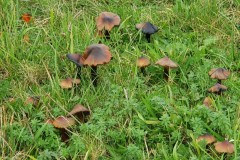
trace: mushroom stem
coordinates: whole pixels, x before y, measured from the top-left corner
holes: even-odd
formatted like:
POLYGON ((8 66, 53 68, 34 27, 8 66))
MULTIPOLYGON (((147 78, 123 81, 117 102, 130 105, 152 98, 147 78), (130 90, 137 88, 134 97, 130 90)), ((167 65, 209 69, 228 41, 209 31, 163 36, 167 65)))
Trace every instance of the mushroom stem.
POLYGON ((97 66, 92 66, 91 69, 91 78, 94 86, 96 87, 97 85, 97 66))
POLYGON ((150 38, 151 34, 146 34, 146 38, 148 42, 149 44, 150 42, 150 38))
POLYGON ((69 135, 67 134, 67 130, 63 128, 60 128, 61 136, 61 138, 62 142, 66 142, 69 138, 69 135))
POLYGON ((145 67, 141 67, 140 69, 142 74, 143 74, 145 77, 146 73, 145 67))
POLYGON ((169 79, 169 67, 164 67, 164 72, 163 76, 166 81, 170 80, 169 79))
POLYGON ((219 78, 217 83, 221 84, 221 80, 219 78))
POLYGON ((110 32, 107 30, 105 30, 105 35, 106 39, 110 39, 110 32))
POLYGON ((79 66, 77 66, 77 76, 80 80, 81 78, 81 67, 79 66))

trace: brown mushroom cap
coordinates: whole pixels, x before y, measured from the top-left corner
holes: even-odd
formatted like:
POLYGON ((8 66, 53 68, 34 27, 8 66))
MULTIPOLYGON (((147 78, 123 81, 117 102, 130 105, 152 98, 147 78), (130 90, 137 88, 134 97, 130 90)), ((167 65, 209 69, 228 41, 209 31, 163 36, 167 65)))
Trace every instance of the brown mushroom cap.
POLYGON ((169 58, 167 56, 163 58, 162 58, 155 63, 155 64, 165 67, 172 68, 176 68, 179 66, 169 58))
POLYGON ((143 57, 138 58, 137 62, 137 66, 141 68, 144 67, 148 67, 146 66, 150 65, 150 61, 147 57, 141 56, 143 57))
POLYGON ((73 86, 73 84, 79 84, 80 83, 80 79, 67 78, 67 79, 62 80, 60 83, 61 88, 66 89, 72 88, 73 86))
POLYGON ((206 144, 210 144, 216 141, 215 137, 209 134, 204 134, 206 135, 202 135, 197 138, 196 141, 199 142, 203 140, 204 140, 208 143, 206 144))
POLYGON ((227 87, 221 84, 218 83, 216 84, 210 88, 209 87, 208 91, 213 93, 217 93, 227 90, 227 87))
POLYGON ((83 60, 83 64, 85 65, 92 66, 96 66, 102 64, 108 63, 111 60, 112 56, 110 50, 109 52, 109 47, 103 44, 95 44, 88 46, 85 51, 83 55, 82 56, 83 60))
POLYGON ((118 26, 120 23, 120 17, 118 15, 111 12, 102 12, 97 18, 96 16, 96 20, 97 28, 100 32, 101 31, 104 29, 108 31, 110 31, 114 26, 118 26))
POLYGON ((72 83, 72 79, 71 78, 67 78, 67 79, 62 80, 60 83, 61 88, 66 89, 72 88, 73 87, 72 83))
POLYGON ((227 79, 230 74, 230 71, 227 70, 223 68, 214 68, 210 70, 208 74, 209 74, 209 75, 212 79, 225 80, 227 79))
POLYGON ((139 30, 142 30, 143 33, 148 34, 153 34, 158 31, 158 30, 157 26, 154 25, 149 22, 145 22, 145 23, 136 24, 136 28, 139 30))
POLYGON ((33 97, 28 97, 26 101, 25 102, 26 105, 31 104, 34 106, 38 106, 40 98, 39 96, 31 96, 33 97))
POLYGON ((206 97, 203 102, 203 104, 207 107, 213 106, 212 105, 212 99, 210 97, 206 97))
POLYGON ((55 126, 53 127, 60 128, 67 128, 75 124, 75 120, 73 118, 69 117, 60 116, 58 117, 51 123, 55 126))
POLYGON ((224 142, 218 142, 214 144, 215 148, 216 151, 220 153, 233 153, 234 151, 234 145, 231 143, 227 141, 222 141, 224 142))
POLYGON ((72 109, 70 113, 69 111, 69 115, 73 115, 80 112, 85 113, 87 114, 85 115, 89 115, 90 113, 90 111, 86 108, 83 106, 79 104, 75 105, 73 109, 72 109))

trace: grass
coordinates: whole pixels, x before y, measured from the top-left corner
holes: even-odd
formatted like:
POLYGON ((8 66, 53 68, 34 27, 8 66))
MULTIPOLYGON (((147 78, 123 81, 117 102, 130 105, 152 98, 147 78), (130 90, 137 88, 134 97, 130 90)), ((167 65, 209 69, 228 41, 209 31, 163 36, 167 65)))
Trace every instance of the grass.
POLYGON ((0 149, 1 159, 148 159, 236 159, 240 159, 240 105, 239 101, 240 85, 240 35, 239 31, 240 17, 240 4, 238 0, 197 0, 193 1, 169 0, 156 1, 152 0, 144 1, 137 0, 113 1, 80 0, 74 1, 59 0, 25 1, 10 0, 8 1, 0 0, 0 127, 0 149), (100 40, 110 48, 114 59, 107 65, 99 67, 99 85, 95 88, 90 82, 90 68, 83 68, 81 83, 79 87, 69 90, 60 89, 59 82, 64 78, 76 76, 76 66, 66 59, 66 53, 83 53, 86 47, 91 44, 98 43, 100 39, 94 36, 96 31, 95 17, 103 11, 110 11, 121 16, 121 25, 111 32, 111 40, 100 40), (68 143, 62 142, 58 131, 53 127, 44 123, 47 119, 67 114, 75 104, 81 104, 88 108, 92 113, 87 123, 79 123, 70 130, 70 139, 68 143), (217 67, 224 67, 231 71, 231 77, 223 82, 229 89, 221 96, 207 93, 207 89, 214 85, 216 81, 209 78, 208 71, 217 67), (196 143, 196 138, 204 133, 209 133, 215 136, 218 141, 231 140, 235 147, 235 152, 231 154, 220 154, 216 152, 213 145, 208 146, 196 143), (171 80, 167 84, 162 77, 163 68, 153 65, 156 61, 167 55, 180 65, 179 69, 170 71, 171 80), (152 43, 147 43, 144 35, 135 29, 135 24, 146 21, 150 21, 161 29, 151 37, 152 43), (147 76, 140 75, 135 60, 142 55, 148 56, 152 63, 146 70, 147 76), (40 96, 40 104, 36 107, 24 103, 28 96, 40 96), (27 12, 32 13, 33 19, 32 23, 24 23, 20 18, 22 14, 27 12), (209 95, 213 101, 212 111, 203 106, 203 99, 209 95), (23 41, 24 34, 29 36, 30 42, 23 41))

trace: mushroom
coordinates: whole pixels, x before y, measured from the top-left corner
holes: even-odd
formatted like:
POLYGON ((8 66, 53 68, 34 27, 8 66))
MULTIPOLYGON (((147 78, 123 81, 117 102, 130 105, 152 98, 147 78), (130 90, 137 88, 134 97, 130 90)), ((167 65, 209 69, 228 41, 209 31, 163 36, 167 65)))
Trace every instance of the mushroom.
POLYGON ((24 13, 21 17, 24 22, 29 23, 30 22, 32 17, 31 14, 27 13, 24 13))
POLYGON ((112 29, 114 26, 118 26, 119 25, 121 20, 120 21, 120 17, 116 14, 111 12, 104 12, 100 13, 98 17, 96 17, 97 32, 99 36, 104 35, 108 39, 110 39, 110 35, 109 33, 112 29))
POLYGON ((150 65, 150 61, 147 57, 141 56, 142 57, 138 58, 137 63, 137 65, 140 69, 143 75, 145 75, 145 68, 150 65))
POLYGON ((90 66, 91 68, 91 78, 93 82, 94 86, 97 86, 97 65, 100 65, 108 63, 111 60, 112 56, 110 50, 109 52, 109 47, 103 44, 94 44, 89 46, 88 46, 84 52, 83 55, 75 54, 67 54, 67 57, 78 66, 90 66))
MULTIPOLYGON (((69 135, 67 133, 67 128, 68 128, 74 125, 75 124, 75 120, 73 118, 69 117, 60 116, 58 117, 54 120, 52 122, 53 126, 58 129, 60 130, 61 134, 61 138, 63 142, 65 142, 69 139, 69 135)), ((50 123, 51 125, 51 122, 50 123)))
POLYGON ((164 75, 163 75, 165 80, 168 81, 169 79, 169 69, 177 68, 179 66, 169 58, 166 56, 163 58, 162 58, 155 63, 156 64, 164 67, 164 75))
POLYGON ((70 112, 69 112, 68 116, 74 115, 72 116, 76 115, 81 122, 84 122, 86 116, 90 115, 90 111, 86 108, 83 106, 79 104, 77 104, 77 106, 76 104, 70 112))
POLYGON ((147 38, 148 43, 150 43, 150 38, 151 34, 153 34, 157 32, 158 30, 157 26, 154 25, 149 22, 145 22, 145 23, 136 24, 136 28, 139 30, 141 30, 146 36, 146 40, 147 38))
POLYGON ((85 51, 83 55, 82 54, 83 61, 83 65, 86 66, 90 66, 91 68, 91 78, 93 82, 94 86, 97 86, 97 65, 100 65, 108 63, 111 60, 112 56, 110 50, 109 52, 109 47, 103 44, 94 44, 89 46, 88 46, 85 51))
POLYGON ((215 150, 219 153, 230 153, 230 154, 234 152, 234 145, 231 143, 227 141, 222 141, 224 142, 218 142, 214 144, 215 148, 215 150))
POLYGON ((26 105, 31 104, 36 107, 37 106, 39 105, 40 97, 38 96, 31 96, 30 98, 29 96, 25 102, 26 105))
POLYGON ((67 58, 75 64, 76 64, 77 70, 77 77, 80 78, 81 78, 81 68, 83 65, 83 60, 81 55, 79 54, 67 54, 67 56, 66 54, 67 58))
POLYGON ((73 86, 73 84, 79 84, 80 83, 80 79, 76 79, 69 78, 62 80, 60 83, 61 88, 66 89, 72 88, 73 86))
POLYGON ((210 108, 212 105, 212 99, 210 97, 206 97, 203 102, 204 105, 208 108, 210 108))
POLYGON ((209 134, 204 134, 206 135, 202 135, 197 138, 196 141, 199 142, 203 140, 205 140, 207 144, 210 144, 216 141, 215 137, 209 134))
POLYGON ((215 93, 219 95, 224 91, 227 90, 227 87, 221 84, 218 83, 216 84, 210 88, 209 87, 208 92, 215 93))
POLYGON ((209 74, 209 76, 213 79, 217 79, 219 84, 221 84, 221 80, 226 80, 230 74, 230 71, 227 70, 223 68, 214 68, 210 70, 208 74, 209 74))

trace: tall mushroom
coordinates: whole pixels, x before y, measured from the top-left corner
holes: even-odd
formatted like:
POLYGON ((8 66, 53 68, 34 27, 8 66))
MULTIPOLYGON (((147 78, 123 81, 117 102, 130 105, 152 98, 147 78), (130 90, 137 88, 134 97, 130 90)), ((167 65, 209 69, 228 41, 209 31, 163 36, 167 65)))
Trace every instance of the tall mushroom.
POLYGON ((136 29, 141 30, 146 36, 146 40, 147 38, 148 43, 150 43, 150 36, 158 31, 158 30, 157 26, 156 26, 149 22, 145 22, 145 23, 136 24, 136 29))
POLYGON ((164 67, 164 73, 163 75, 165 80, 168 81, 169 79, 169 69, 177 68, 179 66, 169 58, 166 56, 163 58, 162 58, 155 63, 156 64, 164 67))
POLYGON ((216 84, 210 88, 209 87, 208 92, 214 93, 220 95, 221 95, 223 91, 227 90, 227 87, 221 84, 218 83, 216 84))
POLYGON ((116 14, 111 12, 102 12, 102 14, 101 12, 97 18, 96 16, 96 20, 97 30, 99 36, 104 35, 108 39, 110 39, 110 33, 109 33, 112 29, 114 26, 118 26, 119 25, 121 20, 120 21, 120 17, 116 14))
POLYGON ((66 129, 74 125, 75 124, 75 120, 73 118, 69 117, 60 116, 58 117, 54 120, 52 122, 53 126, 58 129, 60 130, 61 134, 61 138, 63 142, 66 142, 69 138, 68 133, 67 135, 67 131, 66 129))
POLYGON ((141 57, 137 59, 137 65, 140 69, 142 74, 145 75, 145 68, 150 65, 150 61, 147 57, 143 56, 141 56, 141 57))
POLYGON ((67 54, 67 57, 79 67, 84 66, 90 66, 91 68, 91 78, 93 82, 94 86, 97 86, 97 65, 100 65, 108 63, 111 60, 112 56, 108 46, 107 46, 103 44, 94 44, 87 47, 82 55, 76 54, 67 54))
POLYGON ((82 56, 83 60, 83 65, 86 66, 90 66, 91 68, 91 78, 94 85, 95 86, 97 86, 97 66, 100 65, 108 63, 111 60, 112 56, 108 46, 107 46, 103 44, 95 44, 88 46, 82 56))
POLYGON ((83 60, 81 55, 79 54, 67 54, 67 56, 66 54, 67 58, 75 64, 77 68, 77 77, 80 78, 81 78, 81 68, 83 65, 83 60))
POLYGON ((223 68, 214 68, 210 70, 208 74, 209 74, 209 76, 213 79, 217 79, 218 81, 217 83, 221 84, 221 80, 226 80, 230 74, 230 71, 227 70, 223 68))

